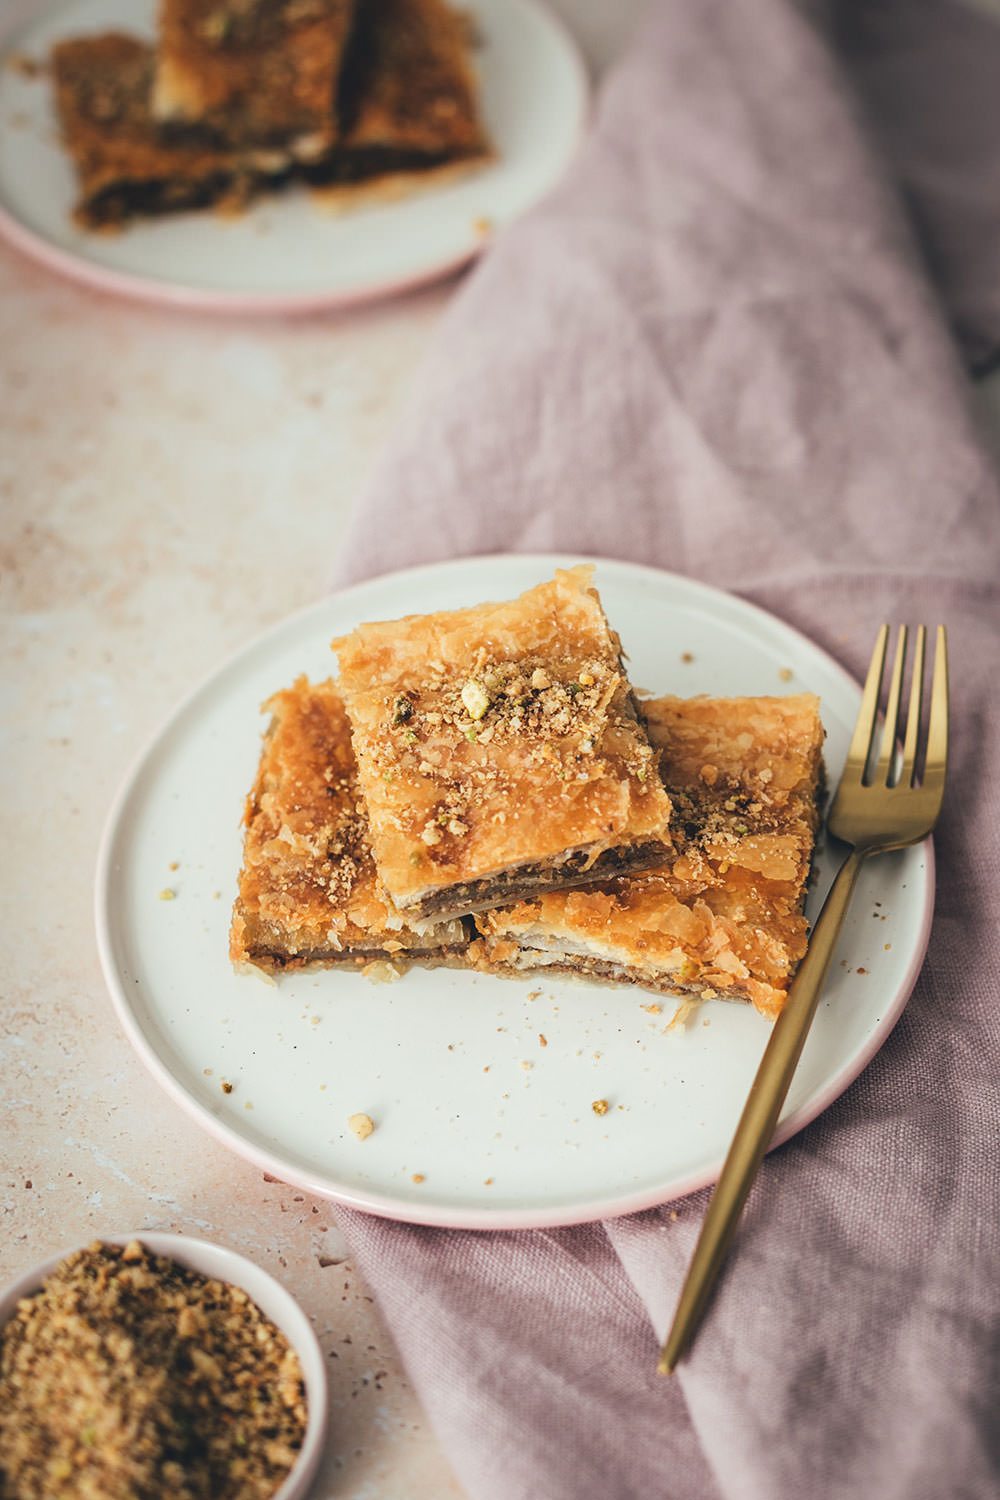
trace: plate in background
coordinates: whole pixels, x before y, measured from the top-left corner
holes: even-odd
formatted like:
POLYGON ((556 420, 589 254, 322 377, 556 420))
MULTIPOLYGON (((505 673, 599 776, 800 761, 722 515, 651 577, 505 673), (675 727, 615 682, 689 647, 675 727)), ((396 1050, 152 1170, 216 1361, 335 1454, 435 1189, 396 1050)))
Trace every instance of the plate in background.
POLYGON ((49 80, 4 64, 4 55, 44 60, 53 41, 115 27, 153 38, 154 0, 22 0, 0 35, 0 233, 55 271, 111 292, 207 310, 274 313, 344 306, 388 295, 446 276, 476 256, 492 236, 537 201, 562 175, 579 145, 588 110, 586 69, 571 36, 536 0, 462 0, 476 25, 483 114, 499 158, 484 168, 392 201, 372 202, 333 214, 302 188, 262 198, 234 219, 203 210, 137 222, 120 233, 89 233, 75 226, 70 215, 77 192, 72 164, 59 143, 49 80))
MULTIPOLYGON (((95 885, 99 948, 112 999, 131 1042, 164 1089, 213 1136, 264 1170, 307 1191, 389 1217, 455 1228, 550 1227, 631 1212, 684 1195, 715 1180, 769 1033, 768 1024, 747 1004, 706 1001, 685 1025, 669 1031, 670 999, 657 1017, 644 1008, 659 998, 642 990, 545 979, 503 980, 457 970, 413 970, 392 985, 337 971, 284 975, 277 984, 232 972, 227 954, 229 920, 241 858, 241 810, 257 766, 264 699, 303 672, 320 681, 336 670, 329 640, 361 622, 512 597, 579 558, 499 556, 454 561, 391 574, 326 598, 257 639, 191 693, 142 756, 111 810, 95 885), (368 1113, 377 1129, 361 1142, 346 1123, 353 1113, 368 1113), (603 1117, 590 1107, 599 1098, 610 1102, 603 1117)), ((841 773, 861 690, 824 652, 777 619, 734 597, 667 572, 600 560, 593 579, 628 656, 632 682, 655 693, 767 694, 808 691, 820 694, 831 782, 841 773)), ((930 842, 865 866, 820 1005, 781 1118, 775 1143, 797 1132, 836 1099, 878 1050, 904 1007, 925 953, 935 891, 930 842)), ((833 860, 822 850, 809 906, 813 917, 833 875, 833 860)))

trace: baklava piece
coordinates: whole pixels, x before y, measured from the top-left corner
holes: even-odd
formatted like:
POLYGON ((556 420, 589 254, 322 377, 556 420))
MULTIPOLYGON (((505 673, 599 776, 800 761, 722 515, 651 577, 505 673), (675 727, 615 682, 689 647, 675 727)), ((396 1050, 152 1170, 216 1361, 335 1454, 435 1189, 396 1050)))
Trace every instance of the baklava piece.
POLYGON ((338 89, 342 134, 337 147, 304 173, 311 184, 330 188, 402 177, 409 181, 488 161, 493 154, 480 115, 468 20, 441 0, 369 0, 359 8, 354 34, 338 89))
POLYGON ((159 43, 153 100, 154 114, 162 121, 197 123, 218 133, 224 141, 273 153, 275 165, 292 160, 312 160, 328 150, 338 133, 336 104, 338 83, 354 16, 355 0, 161 0, 159 11, 159 43))
POLYGON ((822 730, 816 697, 800 695, 783 698, 660 698, 644 703, 651 738, 661 751, 660 771, 674 806, 672 828, 675 850, 658 868, 567 893, 553 892, 477 916, 480 937, 470 948, 470 961, 487 972, 511 976, 545 973, 634 984, 670 994, 748 1000, 768 1019, 778 1015, 808 939, 804 903, 819 820, 823 787, 822 730))
POLYGON ((63 141, 76 169, 79 190, 73 217, 83 229, 115 229, 138 217, 214 205, 235 210, 245 205, 260 186, 275 179, 249 167, 245 160, 198 131, 164 132, 152 118, 149 104, 155 55, 151 46, 123 33, 111 32, 65 41, 54 46, 51 59, 57 113, 63 141))
POLYGON ((249 965, 271 973, 313 965, 362 968, 375 963, 377 975, 385 963, 396 969, 414 961, 429 964, 457 961, 466 941, 462 923, 410 922, 397 915, 380 889, 370 850, 366 812, 358 790, 348 722, 331 682, 313 685, 301 676, 292 687, 274 694, 263 707, 271 713, 255 783, 246 803, 243 862, 230 933, 230 958, 238 968, 249 965))
POLYGON ((670 804, 621 662, 620 644, 606 620, 588 567, 576 567, 510 601, 362 626, 333 643, 340 662, 339 688, 348 713, 379 874, 398 910, 422 916, 449 916, 488 908, 546 889, 573 886, 606 874, 651 866, 669 849, 670 804))

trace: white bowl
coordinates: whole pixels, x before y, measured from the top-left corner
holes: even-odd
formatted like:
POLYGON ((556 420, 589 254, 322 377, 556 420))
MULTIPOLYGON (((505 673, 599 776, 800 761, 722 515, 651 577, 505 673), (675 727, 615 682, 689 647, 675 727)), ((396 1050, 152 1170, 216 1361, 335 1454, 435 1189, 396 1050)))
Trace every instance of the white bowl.
POLYGON ((274 1277, 250 1261, 221 1246, 180 1235, 139 1230, 129 1234, 95 1235, 87 1242, 54 1255, 23 1273, 0 1293, 0 1329, 12 1317, 19 1300, 38 1291, 44 1280, 67 1256, 99 1239, 104 1243, 123 1246, 136 1239, 156 1255, 167 1257, 205 1276, 233 1284, 246 1292, 261 1310, 282 1332, 300 1357, 307 1398, 307 1425, 299 1456, 271 1500, 303 1500, 321 1458, 327 1423, 327 1387, 326 1370, 320 1346, 309 1320, 289 1292, 274 1277))

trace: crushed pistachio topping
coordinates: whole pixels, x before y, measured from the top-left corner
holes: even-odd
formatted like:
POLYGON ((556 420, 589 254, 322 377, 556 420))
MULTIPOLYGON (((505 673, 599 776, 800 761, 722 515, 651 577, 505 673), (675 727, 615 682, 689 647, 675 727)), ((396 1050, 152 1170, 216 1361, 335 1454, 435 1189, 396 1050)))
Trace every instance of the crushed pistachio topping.
POLYGON ((242 1290, 157 1255, 136 1240, 123 1247, 96 1242, 64 1259, 35 1295, 22 1299, 0 1340, 0 1494, 21 1497, 58 1495, 66 1500, 131 1500, 138 1495, 167 1495, 185 1500, 267 1500, 282 1484, 302 1445, 306 1422, 305 1393, 298 1359, 286 1339, 242 1290))
POLYGON ((683 831, 690 842, 701 844, 726 842, 735 843, 736 837, 744 837, 751 833, 762 834, 783 827, 783 808, 772 804, 762 790, 752 791, 738 785, 717 785, 711 788, 715 798, 707 796, 694 799, 686 791, 673 789, 671 795, 675 811, 675 829, 683 831))
POLYGON ((368 838, 368 819, 366 807, 358 792, 353 774, 334 775, 331 771, 326 778, 330 793, 338 802, 337 815, 331 826, 323 830, 322 849, 316 852, 327 861, 324 878, 331 905, 340 905, 350 896, 361 876, 370 872, 372 863, 368 838))
MULTIPOLYGON (((519 741, 542 753, 545 744, 563 743, 578 758, 598 756, 610 727, 625 721, 635 722, 636 716, 623 674, 601 661, 492 661, 480 658, 473 671, 457 680, 442 663, 429 662, 422 686, 387 699, 387 714, 392 730, 405 726, 406 734, 389 738, 383 746, 381 773, 385 780, 408 749, 417 753, 416 768, 424 775, 437 775, 441 764, 428 757, 428 747, 445 743, 454 733, 473 745, 519 741)), ((641 784, 648 780, 656 758, 639 734, 627 746, 627 771, 641 784)), ((621 754, 622 741, 615 748, 621 754)))
POLYGON ((548 780, 565 785, 629 781, 631 796, 642 797, 659 784, 657 755, 641 727, 632 692, 616 658, 598 651, 554 656, 526 653, 514 660, 491 656, 484 647, 461 668, 429 656, 423 664, 419 682, 411 677, 388 686, 366 744, 366 775, 386 786, 396 783, 391 799, 392 810, 379 814, 411 833, 409 864, 445 867, 460 861, 459 847, 475 834, 482 819, 497 823, 500 809, 518 797, 526 780, 543 787, 548 780), (424 799, 430 789, 434 800, 429 807, 424 799))

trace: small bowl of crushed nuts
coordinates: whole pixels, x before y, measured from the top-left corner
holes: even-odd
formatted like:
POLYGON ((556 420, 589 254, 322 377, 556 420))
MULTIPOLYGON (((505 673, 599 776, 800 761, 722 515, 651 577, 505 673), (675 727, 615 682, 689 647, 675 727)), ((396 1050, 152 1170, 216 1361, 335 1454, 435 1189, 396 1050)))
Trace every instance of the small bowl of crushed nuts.
POLYGON ((261 1268, 220 1246, 172 1234, 139 1231, 131 1235, 113 1235, 50 1258, 22 1275, 0 1295, 0 1495, 86 1500, 121 1500, 138 1495, 171 1495, 176 1500, 302 1500, 321 1457, 328 1409, 323 1355, 308 1319, 285 1288, 261 1268))

